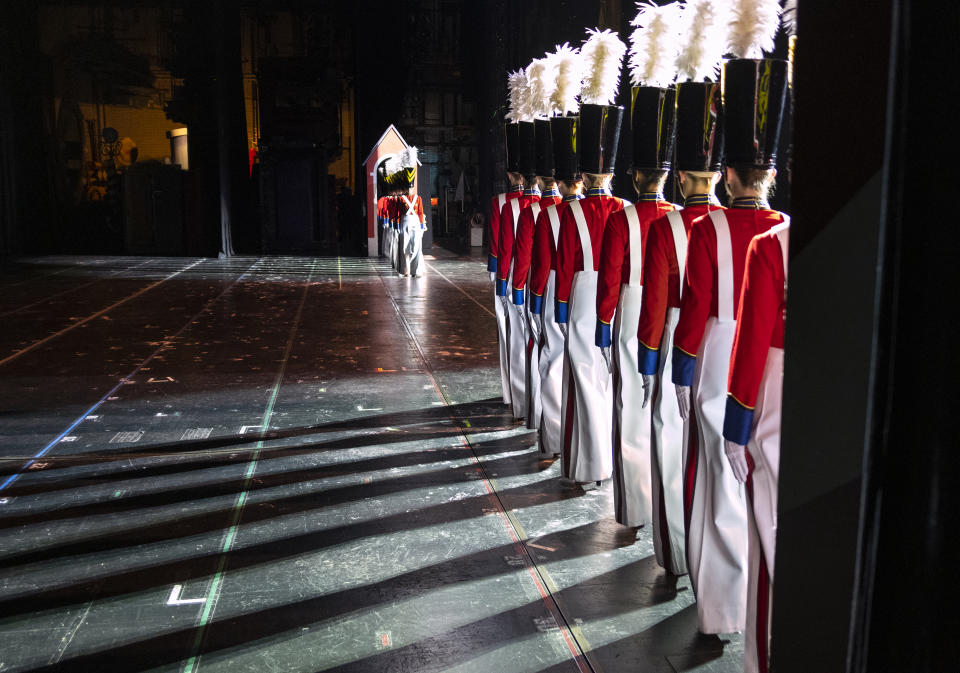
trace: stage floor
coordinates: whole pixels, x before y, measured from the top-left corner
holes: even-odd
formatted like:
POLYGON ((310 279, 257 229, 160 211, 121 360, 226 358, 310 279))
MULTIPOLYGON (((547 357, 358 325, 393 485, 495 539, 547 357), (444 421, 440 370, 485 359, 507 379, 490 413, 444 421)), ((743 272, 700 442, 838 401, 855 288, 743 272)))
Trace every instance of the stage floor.
POLYGON ((519 673, 741 671, 742 637, 699 635, 689 580, 668 576, 654 561, 651 531, 623 528, 613 521, 610 485, 587 491, 559 482, 559 464, 536 451, 535 434, 516 423, 501 402, 492 290, 482 261, 434 251, 423 279, 399 278, 382 259, 292 257, 213 259, 105 257, 48 257, 19 260, 0 276, 0 671, 236 673, 346 671, 519 673))

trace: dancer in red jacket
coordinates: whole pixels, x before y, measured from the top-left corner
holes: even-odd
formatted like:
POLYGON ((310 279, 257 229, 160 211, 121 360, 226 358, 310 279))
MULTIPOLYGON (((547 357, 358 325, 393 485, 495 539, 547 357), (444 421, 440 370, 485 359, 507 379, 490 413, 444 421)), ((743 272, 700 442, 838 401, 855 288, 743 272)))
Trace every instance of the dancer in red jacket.
POLYGON ((508 328, 506 307, 498 298, 496 283, 498 268, 498 257, 500 226, 500 215, 506 203, 520 197, 523 192, 523 176, 518 172, 519 162, 519 125, 514 123, 507 123, 505 127, 508 191, 492 198, 490 219, 488 271, 495 285, 494 304, 498 335, 499 362, 501 378, 503 402, 507 405, 512 405, 509 369, 508 328))
POLYGON ((783 61, 738 59, 724 65, 725 184, 731 199, 731 209, 713 211, 694 223, 690 233, 680 316, 674 336, 673 377, 682 416, 692 413, 691 440, 686 471, 689 518, 688 540, 700 540, 699 549, 688 546, 688 566, 696 588, 700 630, 705 633, 727 633, 744 630, 747 619, 747 511, 737 480, 724 456, 722 429, 729 368, 747 249, 753 237, 784 221, 782 214, 770 209, 765 197, 774 178, 777 140, 784 109, 787 65, 783 61), (755 86, 765 95, 759 119, 755 86))
POLYGON ((650 522, 652 517, 650 431, 650 410, 639 404, 643 397, 642 380, 637 361, 637 326, 643 299, 643 254, 650 222, 676 208, 663 198, 662 190, 672 161, 674 141, 674 91, 670 88, 634 86, 631 121, 633 136, 633 176, 639 202, 612 214, 606 224, 600 256, 595 343, 601 350, 614 379, 613 432, 613 483, 615 519, 623 526, 641 526, 650 522))
POLYGON ((671 381, 671 356, 673 336, 678 319, 688 234, 694 221, 720 206, 713 190, 720 177, 721 131, 717 123, 720 106, 720 86, 713 82, 685 82, 677 86, 675 166, 684 200, 683 209, 669 213, 651 223, 644 251, 643 300, 637 329, 638 347, 638 369, 643 378, 643 405, 651 408, 651 455, 654 547, 658 563, 672 574, 680 575, 687 572, 683 494, 683 469, 686 453, 687 431, 671 381))
POLYGON ((612 472, 612 384, 610 372, 595 344, 597 273, 603 231, 611 213, 622 210, 625 203, 610 192, 623 113, 623 107, 612 105, 619 85, 619 73, 626 46, 611 32, 590 31, 590 36, 582 47, 587 84, 582 93, 577 143, 581 144, 580 167, 586 190, 585 199, 570 202, 561 217, 557 261, 557 289, 556 320, 566 332, 566 369, 563 392, 563 476, 577 482, 599 482, 610 477, 612 472))
POLYGON ((529 287, 529 304, 542 336, 542 346, 539 356, 539 365, 542 412, 540 424, 540 450, 558 457, 563 449, 562 422, 562 396, 565 361, 565 337, 555 319, 556 299, 557 250, 561 218, 570 203, 582 198, 583 185, 579 175, 577 137, 578 116, 569 116, 550 119, 556 181, 563 198, 559 204, 542 208, 535 227, 529 287))
POLYGON ((539 429, 542 414, 541 379, 539 368, 539 358, 542 335, 539 324, 533 317, 526 288, 530 273, 535 227, 535 223, 545 208, 560 202, 561 196, 554 177, 553 156, 550 132, 550 122, 546 119, 536 119, 534 123, 536 183, 543 189, 539 200, 533 200, 521 210, 514 245, 513 262, 514 266, 512 295, 514 307, 527 325, 528 338, 526 355, 525 384, 527 414, 526 419, 528 429, 539 429))
MULTIPOLYGON (((730 363, 723 434, 728 466, 738 482, 746 482, 749 572, 744 667, 745 673, 767 673, 769 662, 770 626, 773 591, 780 442, 780 425, 787 273, 789 219, 780 213, 783 223, 754 238, 749 247, 739 301, 739 316, 730 363)), ((725 64, 726 103, 729 128, 735 128, 727 162, 737 167, 733 184, 750 185, 759 192, 775 160, 776 136, 761 137, 763 153, 753 151, 751 122, 757 117, 752 89, 768 92, 767 120, 775 123, 768 133, 773 134, 783 112, 787 83, 787 65, 784 61, 736 59, 725 64)))
POLYGON ((528 414, 526 383, 527 376, 528 328, 523 314, 509 308, 510 301, 509 292, 515 275, 514 270, 513 248, 521 211, 532 203, 538 202, 542 196, 536 178, 534 122, 519 121, 518 165, 519 171, 524 177, 526 188, 518 198, 509 200, 502 208, 500 215, 496 293, 503 305, 506 316, 508 339, 509 377, 513 414, 518 419, 525 418, 528 414))

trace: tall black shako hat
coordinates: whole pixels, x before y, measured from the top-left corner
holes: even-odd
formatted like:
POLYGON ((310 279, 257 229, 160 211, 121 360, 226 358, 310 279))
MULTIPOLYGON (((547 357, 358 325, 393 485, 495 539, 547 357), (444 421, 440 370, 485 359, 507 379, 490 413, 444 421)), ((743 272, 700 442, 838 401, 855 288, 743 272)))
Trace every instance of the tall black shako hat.
POLYGON ((534 121, 521 121, 517 124, 519 128, 518 151, 519 152, 518 163, 518 172, 526 176, 532 176, 537 174, 536 167, 536 155, 535 128, 534 121))
POLYGON ((506 153, 506 163, 508 172, 520 172, 520 128, 518 123, 506 123, 504 126, 505 131, 506 153))
POLYGON ((605 174, 614 172, 616 157, 624 110, 622 106, 583 104, 580 110, 580 121, 578 131, 578 140, 580 147, 580 169, 581 173, 605 174))
POLYGON ((631 127, 633 138, 633 168, 640 170, 670 170, 674 149, 675 133, 675 107, 676 93, 674 89, 649 86, 632 87, 631 120, 631 127))
POLYGON ((720 122, 721 103, 720 84, 713 82, 685 82, 677 85, 676 94, 676 145, 674 165, 678 170, 712 172, 720 170, 722 162, 724 142, 722 126, 720 122))
POLYGON ((575 115, 554 118, 549 119, 554 163, 554 176, 557 180, 576 181, 579 177, 580 172, 579 163, 579 117, 575 115))
POLYGON ((725 164, 734 167, 769 169, 776 165, 782 123, 787 110, 788 72, 788 61, 777 59, 750 59, 743 58, 726 61, 723 65, 722 76, 722 98, 723 106, 722 123, 725 140, 725 164))
POLYGON ((542 177, 554 177, 554 155, 551 134, 551 122, 547 119, 535 119, 534 124, 535 150, 535 174, 542 177))

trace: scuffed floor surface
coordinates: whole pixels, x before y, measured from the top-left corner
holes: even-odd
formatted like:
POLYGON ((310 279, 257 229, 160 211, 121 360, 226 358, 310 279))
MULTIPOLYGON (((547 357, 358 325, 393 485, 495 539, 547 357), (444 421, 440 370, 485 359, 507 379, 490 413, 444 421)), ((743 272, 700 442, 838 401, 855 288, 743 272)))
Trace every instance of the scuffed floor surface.
POLYGON ((212 259, 55 257, 20 260, 0 276, 0 671, 235 673, 346 671, 524 673, 738 671, 742 638, 698 635, 690 582, 668 576, 654 563, 650 531, 621 528, 612 519, 610 485, 587 492, 560 483, 557 464, 536 452, 533 433, 516 424, 500 401, 492 291, 481 261, 436 253, 422 279, 398 278, 381 260, 287 257, 212 259))

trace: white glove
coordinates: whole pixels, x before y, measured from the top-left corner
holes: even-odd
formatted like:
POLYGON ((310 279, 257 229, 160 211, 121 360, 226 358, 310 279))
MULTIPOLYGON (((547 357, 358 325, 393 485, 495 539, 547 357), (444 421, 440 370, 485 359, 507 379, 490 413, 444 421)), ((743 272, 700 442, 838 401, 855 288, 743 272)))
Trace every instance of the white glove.
POLYGON ((543 313, 538 314, 534 314, 534 320, 537 324, 539 333, 542 335, 545 334, 545 330, 544 317, 543 313))
POLYGON ((559 328, 565 339, 568 335, 567 324, 565 323, 558 323, 559 328))
POLYGON ((690 406, 691 388, 688 386, 675 385, 680 415, 683 420, 687 421, 689 416, 690 406))
POLYGON ((509 307, 508 298, 505 296, 499 296, 498 298, 500 301, 505 311, 509 311, 509 307))
POLYGON ((651 375, 646 375, 642 375, 643 400, 640 408, 645 408, 650 400, 654 377, 651 375))
POLYGON ((601 351, 602 355, 607 367, 608 371, 612 373, 613 367, 611 347, 607 346, 605 347, 601 347, 601 351))
POLYGON ((750 470, 747 460, 745 447, 725 439, 724 444, 725 453, 733 473, 738 482, 742 483, 746 483, 750 470))
POLYGON ((490 281, 493 283, 497 282, 496 281, 496 272, 489 272, 490 281))
POLYGON ((525 307, 521 304, 513 304, 514 308, 522 322, 526 322, 525 307))

